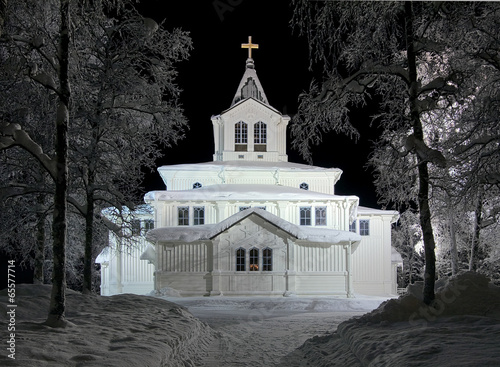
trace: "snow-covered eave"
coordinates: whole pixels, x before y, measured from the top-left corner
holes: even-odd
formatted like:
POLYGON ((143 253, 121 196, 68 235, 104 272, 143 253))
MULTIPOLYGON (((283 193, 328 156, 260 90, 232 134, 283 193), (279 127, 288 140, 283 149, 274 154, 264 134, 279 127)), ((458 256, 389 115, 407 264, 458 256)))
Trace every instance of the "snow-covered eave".
POLYGON ((207 171, 218 172, 222 169, 229 171, 230 170, 234 170, 238 171, 245 170, 258 171, 279 170, 283 172, 292 172, 303 171, 309 173, 313 172, 324 173, 334 173, 340 177, 342 170, 338 168, 328 168, 290 162, 263 162, 234 160, 236 161, 215 161, 196 163, 186 164, 168 165, 160 166, 158 169, 159 172, 164 171, 171 171, 175 172, 186 171, 194 171, 203 172, 207 171))
POLYGON ((360 206, 358 206, 357 211, 357 215, 360 216, 386 216, 390 217, 391 223, 390 221, 391 224, 397 222, 400 216, 399 212, 394 210, 386 210, 371 208, 360 206))
POLYGON ((280 116, 283 117, 290 118, 286 115, 284 115, 278 111, 278 110, 267 103, 259 100, 253 97, 247 97, 235 103, 230 107, 219 114, 218 116, 222 116, 232 110, 238 107, 244 103, 249 101, 252 100, 256 102, 264 107, 269 109, 280 116))
POLYGON ((333 201, 338 202, 346 202, 350 203, 350 218, 354 220, 359 199, 357 196, 344 196, 314 192, 309 190, 304 190, 287 186, 264 184, 219 184, 215 185, 208 185, 198 189, 182 190, 168 190, 148 192, 144 198, 145 202, 150 203, 157 201, 203 202, 221 200, 235 202, 277 202, 281 201, 304 202, 320 202, 324 203, 333 201))
POLYGON ((152 230, 147 233, 147 240, 154 242, 175 242, 179 241, 188 243, 213 239, 223 232, 250 216, 255 215, 273 225, 298 240, 314 243, 330 244, 349 243, 356 245, 361 241, 361 236, 355 233, 326 228, 308 227, 295 225, 276 216, 262 209, 254 208, 250 208, 237 213, 223 221, 217 224, 184 227, 182 226, 157 228, 152 230))

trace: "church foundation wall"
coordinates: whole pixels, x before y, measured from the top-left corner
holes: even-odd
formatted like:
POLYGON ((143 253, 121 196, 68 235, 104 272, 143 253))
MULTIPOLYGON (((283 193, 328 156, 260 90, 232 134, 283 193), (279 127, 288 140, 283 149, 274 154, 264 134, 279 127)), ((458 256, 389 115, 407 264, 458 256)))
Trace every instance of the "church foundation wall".
POLYGON ((180 292, 181 296, 202 296, 208 294, 207 287, 211 287, 211 282, 210 275, 205 272, 168 272, 158 271, 155 273, 156 281, 156 290, 160 290, 167 287, 172 288, 180 292))
POLYGON ((305 273, 297 272, 295 280, 295 293, 298 295, 340 295, 347 296, 347 275, 345 272, 333 273, 305 273))

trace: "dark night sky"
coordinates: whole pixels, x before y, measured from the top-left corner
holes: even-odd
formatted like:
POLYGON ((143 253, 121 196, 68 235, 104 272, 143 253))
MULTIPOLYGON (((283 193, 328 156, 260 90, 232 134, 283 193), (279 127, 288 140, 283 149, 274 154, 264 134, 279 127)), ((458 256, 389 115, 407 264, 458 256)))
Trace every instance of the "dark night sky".
MULTIPOLYGON (((247 50, 241 49, 241 44, 246 42, 251 35, 253 43, 259 44, 259 49, 252 52, 256 70, 270 104, 281 112, 292 116, 297 110, 299 94, 308 89, 313 74, 309 71, 309 52, 306 40, 289 26, 293 11, 288 0, 274 0, 270 2, 259 0, 223 0, 181 1, 149 0, 143 3, 143 14, 159 22, 164 21, 167 29, 180 28, 190 32, 194 48, 189 59, 178 65, 179 74, 178 83, 183 90, 181 99, 190 127, 185 139, 176 146, 165 151, 165 157, 157 162, 158 166, 168 164, 193 163, 211 161, 214 150, 211 117, 229 108, 239 82, 244 72, 247 50)), ((313 155, 314 165, 343 169, 343 174, 336 188, 336 194, 358 195, 363 206, 377 207, 371 172, 365 168, 371 144, 370 137, 373 133, 369 127, 369 111, 352 111, 362 135, 361 140, 356 143, 341 135, 328 135, 323 144, 315 149, 313 155)), ((162 190, 164 186, 157 172, 149 176, 145 184, 146 190, 162 190)), ((290 135, 288 141, 289 162, 305 163, 296 152, 290 149, 290 135)))

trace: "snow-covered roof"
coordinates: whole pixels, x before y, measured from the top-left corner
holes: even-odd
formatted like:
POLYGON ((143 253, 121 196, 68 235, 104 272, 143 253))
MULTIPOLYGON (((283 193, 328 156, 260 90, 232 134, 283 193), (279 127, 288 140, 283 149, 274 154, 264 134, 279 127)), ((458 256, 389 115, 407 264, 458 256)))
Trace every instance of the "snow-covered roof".
POLYGON ((268 212, 262 209, 254 208, 250 208, 237 213, 223 221, 217 224, 212 224, 196 226, 186 226, 166 227, 150 230, 147 234, 147 240, 154 242, 178 241, 187 242, 192 242, 212 239, 221 233, 249 216, 256 215, 291 235, 299 240, 305 240, 316 243, 324 243, 335 244, 345 242, 351 242, 356 246, 361 240, 361 236, 355 233, 346 231, 341 231, 333 229, 313 227, 295 225, 268 212))
POLYGON ((159 167, 158 170, 181 171, 216 171, 224 170, 239 171, 260 170, 275 170, 296 172, 298 171, 313 172, 329 172, 342 173, 342 170, 337 168, 327 168, 303 164, 288 162, 249 161, 240 160, 236 161, 215 161, 190 164, 166 165, 159 167))
POLYGON ((166 200, 177 200, 181 201, 185 200, 194 201, 229 200, 236 201, 275 201, 279 200, 296 201, 328 201, 335 200, 342 201, 347 200, 359 202, 358 196, 342 196, 326 194, 287 186, 277 185, 255 184, 217 184, 189 190, 156 191, 148 192, 145 196, 145 201, 166 200))
POLYGON ((399 218, 399 212, 394 210, 387 210, 377 209, 360 206, 358 206, 357 210, 357 214, 360 215, 370 216, 371 215, 388 215, 392 216, 391 223, 395 223, 399 218))

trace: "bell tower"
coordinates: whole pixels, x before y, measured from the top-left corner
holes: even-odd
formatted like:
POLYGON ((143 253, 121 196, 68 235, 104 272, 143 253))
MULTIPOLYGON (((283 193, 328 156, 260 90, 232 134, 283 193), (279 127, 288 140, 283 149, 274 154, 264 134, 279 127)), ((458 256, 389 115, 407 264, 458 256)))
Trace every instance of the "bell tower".
POLYGON ((248 58, 246 62, 246 68, 230 107, 219 115, 211 116, 214 130, 214 140, 215 146, 214 161, 261 161, 276 162, 280 161, 287 162, 288 158, 286 152, 286 130, 290 117, 282 114, 270 105, 256 72, 252 53, 252 49, 258 49, 258 45, 253 43, 250 36, 248 42, 240 47, 248 49, 248 58))

